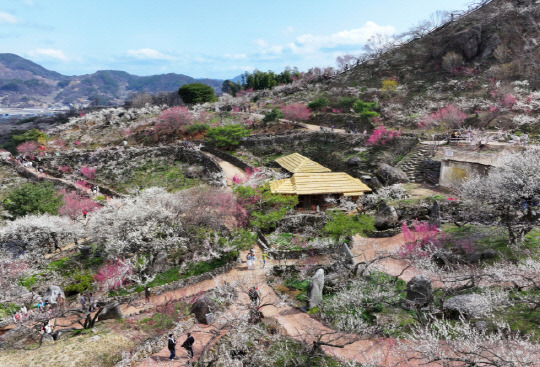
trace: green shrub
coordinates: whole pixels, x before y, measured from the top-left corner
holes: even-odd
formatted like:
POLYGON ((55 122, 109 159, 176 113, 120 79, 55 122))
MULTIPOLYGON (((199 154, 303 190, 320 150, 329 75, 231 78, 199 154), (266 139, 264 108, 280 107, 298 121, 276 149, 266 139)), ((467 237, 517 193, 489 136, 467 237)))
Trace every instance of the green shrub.
POLYGON ((284 117, 283 113, 278 109, 274 108, 269 112, 265 113, 263 120, 264 123, 267 123, 272 121, 276 121, 284 117))
POLYGON ((364 235, 374 230, 375 229, 374 225, 375 221, 373 217, 364 214, 349 216, 339 211, 329 212, 329 219, 323 228, 323 232, 328 235, 333 237, 336 240, 343 236, 352 236, 357 234, 364 235))
POLYGON ((354 97, 343 97, 338 100, 338 107, 339 107, 348 112, 353 106, 358 99, 354 97))
POLYGON ((365 121, 366 121, 371 117, 378 117, 381 115, 375 111, 374 110, 378 108, 378 106, 376 102, 366 102, 359 100, 354 103, 353 108, 354 112, 360 114, 361 119, 365 121))
POLYGON ((231 147, 239 145, 241 139, 247 137, 252 133, 247 129, 240 125, 234 124, 211 128, 206 135, 206 140, 211 143, 219 147, 231 147))
POLYGON ((307 105, 309 109, 314 110, 318 110, 323 109, 323 108, 328 106, 329 105, 329 101, 327 98, 323 97, 320 97, 312 101, 307 105))
POLYGON ((74 282, 64 287, 64 291, 67 297, 75 294, 79 294, 92 289, 93 279, 92 274, 88 271, 80 272, 82 271, 78 270, 70 277, 74 282))
POLYGON ((213 88, 205 84, 199 83, 193 83, 187 84, 179 88, 178 93, 182 99, 184 103, 189 104, 193 104, 209 102, 213 102, 217 101, 213 88))
POLYGON ((202 133, 203 133, 209 130, 209 125, 204 123, 194 123, 196 124, 189 125, 186 129, 187 132, 191 134, 202 133))
POLYGON ((269 230, 275 227, 278 221, 282 219, 288 211, 298 204, 298 197, 295 195, 284 195, 272 193, 268 184, 254 188, 247 186, 235 186, 233 190, 240 202, 244 204, 248 213, 249 226, 260 228, 262 230, 269 230))
POLYGON ((34 275, 23 277, 20 280, 19 278, 18 284, 28 289, 29 290, 31 290, 34 284, 37 282, 38 274, 34 274, 34 275))
POLYGON ((55 191, 51 183, 26 183, 8 193, 3 203, 5 209, 11 214, 16 217, 31 214, 42 214, 47 213, 57 215, 58 213, 58 209, 63 203, 62 196, 55 191))
POLYGON ((0 303, 0 318, 8 317, 12 315, 18 310, 21 308, 16 304, 14 303, 8 303, 4 304, 0 303))

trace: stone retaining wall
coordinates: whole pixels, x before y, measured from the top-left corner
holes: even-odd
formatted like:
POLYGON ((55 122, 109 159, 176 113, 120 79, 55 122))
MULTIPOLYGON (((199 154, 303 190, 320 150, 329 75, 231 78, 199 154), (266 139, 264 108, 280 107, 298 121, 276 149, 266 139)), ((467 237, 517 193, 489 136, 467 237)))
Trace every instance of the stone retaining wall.
POLYGON ((210 153, 211 154, 225 161, 230 163, 235 166, 245 171, 247 169, 251 169, 252 167, 238 158, 226 152, 216 148, 207 146, 203 146, 205 147, 201 147, 201 151, 210 153))

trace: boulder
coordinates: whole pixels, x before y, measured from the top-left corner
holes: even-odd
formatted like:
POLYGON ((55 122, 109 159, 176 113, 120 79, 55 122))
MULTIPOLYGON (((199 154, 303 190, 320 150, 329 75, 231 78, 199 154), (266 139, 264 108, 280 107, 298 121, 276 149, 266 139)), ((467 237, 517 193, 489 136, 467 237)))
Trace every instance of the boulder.
POLYGON ((473 27, 455 34, 453 37, 452 44, 456 50, 464 55, 467 60, 471 60, 476 57, 479 51, 479 47, 481 42, 481 32, 482 28, 479 24, 473 27))
POLYGON ((383 163, 378 166, 378 174, 382 180, 386 185, 391 185, 399 183, 408 183, 409 181, 408 176, 402 170, 384 163, 383 163))
POLYGON ((47 288, 47 289, 45 293, 42 298, 42 301, 46 302, 47 301, 51 304, 56 304, 57 302, 57 298, 60 294, 65 300, 65 295, 61 288, 58 286, 52 285, 47 288))
POLYGON ((361 181, 373 190, 377 190, 383 187, 382 183, 381 183, 377 177, 367 176, 369 175, 364 175, 362 176, 361 177, 361 181))
POLYGON ((405 307, 409 309, 414 309, 423 307, 427 306, 432 302, 433 298, 433 291, 431 281, 427 276, 421 274, 413 277, 407 284, 407 292, 405 304, 405 307))
POLYGON ((124 316, 119 303, 113 303, 113 304, 106 306, 106 308, 102 311, 98 317, 98 321, 113 319, 122 319, 125 317, 124 316))
POLYGON ((208 325, 210 320, 208 320, 207 315, 211 314, 216 307, 213 301, 208 298, 204 296, 198 298, 193 304, 190 311, 195 317, 199 323, 208 325))
POLYGON ((393 228, 399 225, 399 216, 395 208, 383 202, 379 205, 377 215, 376 214, 375 226, 377 230, 385 230, 393 228))
POLYGON ((498 33, 494 33, 484 42, 482 44, 482 49, 481 58, 485 58, 491 55, 494 51, 501 43, 502 42, 500 37, 498 33))
POLYGON ((358 167, 362 165, 362 161, 358 156, 354 156, 350 158, 349 158, 347 162, 347 165, 350 167, 358 167))
POLYGON ((46 333, 45 332, 42 336, 42 344, 45 345, 50 344, 54 344, 55 341, 52 334, 46 333))
POLYGON ((345 264, 354 265, 354 257, 346 243, 343 243, 341 247, 341 251, 342 259, 345 264))
POLYGON ((488 300, 484 296, 476 294, 466 294, 452 297, 443 302, 443 310, 447 316, 456 318, 462 315, 468 318, 476 318, 484 316, 492 310, 488 300))
POLYGON ((322 299, 324 284, 324 270, 319 268, 312 277, 307 289, 307 309, 309 310, 320 305, 322 303, 322 299))

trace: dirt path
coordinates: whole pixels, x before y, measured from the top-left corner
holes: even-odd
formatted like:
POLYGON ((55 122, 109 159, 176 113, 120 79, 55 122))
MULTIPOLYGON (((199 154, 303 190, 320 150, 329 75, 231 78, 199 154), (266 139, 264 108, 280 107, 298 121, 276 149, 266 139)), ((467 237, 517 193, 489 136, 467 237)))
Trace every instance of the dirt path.
POLYGON ((247 178, 246 172, 230 163, 212 154, 207 152, 202 152, 207 156, 216 161, 223 171, 225 175, 227 184, 229 186, 233 184, 235 179, 240 181, 237 182, 244 182, 247 178))
MULTIPOLYGON (((180 298, 199 294, 214 287, 222 282, 233 282, 243 278, 252 284, 257 284, 263 302, 272 304, 261 309, 264 317, 275 320, 283 329, 287 335, 298 341, 311 343, 318 338, 324 341, 353 342, 343 348, 324 346, 323 350, 328 354, 337 358, 365 364, 373 362, 386 366, 410 366, 417 365, 403 362, 403 355, 395 348, 397 341, 391 338, 369 339, 358 340, 358 336, 350 334, 336 332, 314 319, 308 314, 294 308, 283 302, 265 280, 266 271, 258 265, 257 270, 247 270, 247 266, 243 263, 230 271, 211 280, 202 282, 192 286, 163 294, 152 299, 152 304, 158 304, 172 298, 180 298)), ((196 339, 194 350, 197 359, 203 347, 212 338, 209 334, 199 330, 205 330, 201 325, 197 325, 194 329, 190 330, 196 339)), ((144 367, 157 365, 168 360, 169 353, 166 347, 142 362, 137 366, 144 367)), ((177 352, 179 357, 178 361, 171 362, 171 366, 180 366, 187 361, 185 351, 180 348, 177 352)), ((394 238, 379 242, 386 243, 388 248, 392 248, 399 242, 399 238, 394 238)), ((370 260, 376 255, 378 251, 364 252, 365 259, 370 260)), ((245 304, 248 302, 244 294, 239 301, 245 304)), ((295 263, 299 265, 303 261, 290 260, 289 264, 295 263)), ((261 251, 256 247, 256 256, 260 259, 261 251)), ((184 334, 179 340, 185 340, 186 336, 184 334)), ((125 312, 135 311, 129 309, 125 312)))

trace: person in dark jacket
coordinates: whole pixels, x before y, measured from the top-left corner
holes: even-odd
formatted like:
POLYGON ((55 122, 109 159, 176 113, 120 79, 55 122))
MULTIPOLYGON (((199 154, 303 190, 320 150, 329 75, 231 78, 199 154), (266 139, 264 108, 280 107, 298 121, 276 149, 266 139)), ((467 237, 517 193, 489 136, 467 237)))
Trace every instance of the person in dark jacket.
POLYGON ((176 342, 174 338, 173 334, 169 334, 168 343, 168 348, 170 352, 170 355, 169 360, 173 360, 175 357, 175 352, 176 342))
POLYGON ((181 346, 187 350, 188 357, 189 359, 193 358, 194 353, 193 352, 194 337, 188 332, 187 334, 187 338, 181 346))

